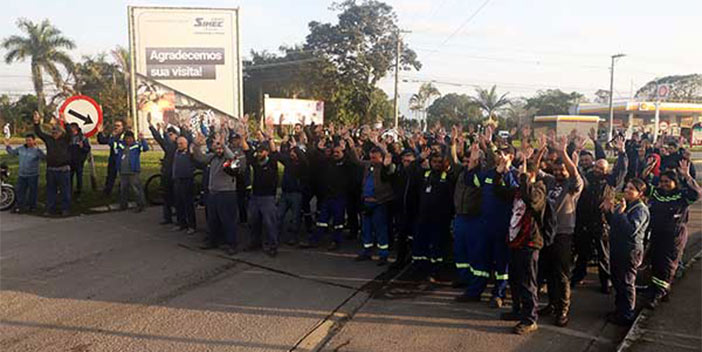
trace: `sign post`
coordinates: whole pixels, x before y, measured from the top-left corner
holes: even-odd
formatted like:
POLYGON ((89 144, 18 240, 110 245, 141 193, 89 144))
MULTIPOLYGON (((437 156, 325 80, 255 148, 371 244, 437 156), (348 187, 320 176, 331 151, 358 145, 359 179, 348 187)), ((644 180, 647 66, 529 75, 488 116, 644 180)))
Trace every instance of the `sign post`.
POLYGON ((660 98, 666 98, 669 94, 670 90, 670 86, 667 84, 661 84, 656 86, 656 97, 655 106, 654 129, 654 134, 653 138, 654 144, 657 140, 659 132, 660 114, 660 98))

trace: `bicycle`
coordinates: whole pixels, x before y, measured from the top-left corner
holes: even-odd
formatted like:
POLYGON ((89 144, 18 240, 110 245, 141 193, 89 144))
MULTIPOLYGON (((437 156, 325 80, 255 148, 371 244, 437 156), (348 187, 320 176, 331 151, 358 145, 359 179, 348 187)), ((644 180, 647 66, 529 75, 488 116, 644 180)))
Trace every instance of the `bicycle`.
MULTIPOLYGON (((163 195, 165 191, 161 181, 163 176, 159 173, 149 177, 146 182, 144 187, 146 201, 153 205, 161 205, 164 203, 164 199, 163 195)), ((201 170, 196 170, 193 177, 194 181, 194 203, 199 205, 203 192, 202 184, 203 173, 201 170)))
POLYGON ((0 166, 0 211, 5 211, 12 208, 16 201, 16 193, 13 185, 7 183, 9 176, 9 169, 6 163, 2 163, 0 166))

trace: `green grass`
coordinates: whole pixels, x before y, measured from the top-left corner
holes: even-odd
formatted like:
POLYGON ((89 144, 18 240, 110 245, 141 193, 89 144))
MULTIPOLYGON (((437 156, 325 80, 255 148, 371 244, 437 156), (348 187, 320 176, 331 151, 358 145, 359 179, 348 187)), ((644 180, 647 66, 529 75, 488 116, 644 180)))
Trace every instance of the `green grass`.
MULTIPOLYGON (((72 199, 71 206, 71 211, 72 215, 91 213, 90 208, 117 203, 119 191, 119 181, 117 181, 110 197, 105 197, 102 192, 107 172, 107 162, 109 154, 108 150, 92 151, 93 154, 95 167, 96 189, 92 188, 90 165, 87 160, 85 164, 83 178, 83 188, 81 196, 78 200, 72 199)), ((141 154, 141 173, 140 175, 143 185, 151 175, 160 173, 160 159, 164 154, 160 151, 149 151, 141 154)), ((15 184, 17 176, 18 162, 17 157, 9 156, 3 149, 0 153, 0 162, 5 162, 9 166, 10 172, 10 183, 15 184)), ((46 164, 42 163, 40 167, 40 171, 38 195, 39 209, 42 210, 46 200, 46 181, 45 174, 46 164)))

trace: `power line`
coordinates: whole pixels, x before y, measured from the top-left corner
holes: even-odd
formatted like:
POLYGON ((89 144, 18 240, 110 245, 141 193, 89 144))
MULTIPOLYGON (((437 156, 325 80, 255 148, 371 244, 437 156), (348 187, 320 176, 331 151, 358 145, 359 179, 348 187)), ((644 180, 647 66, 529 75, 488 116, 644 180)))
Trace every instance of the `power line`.
POLYGON ((443 46, 451 39, 457 34, 472 20, 478 15, 481 11, 491 0, 486 0, 483 4, 472 13, 459 27, 444 40, 441 44, 441 46, 443 46))

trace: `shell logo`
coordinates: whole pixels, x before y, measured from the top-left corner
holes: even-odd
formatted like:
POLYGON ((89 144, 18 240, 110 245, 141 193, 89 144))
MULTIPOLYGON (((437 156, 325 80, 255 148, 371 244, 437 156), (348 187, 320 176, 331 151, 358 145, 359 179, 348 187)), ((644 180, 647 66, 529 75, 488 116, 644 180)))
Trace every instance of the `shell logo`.
POLYGON ((641 103, 639 107, 639 110, 653 110, 654 108, 653 106, 649 104, 644 102, 645 103, 641 103))

